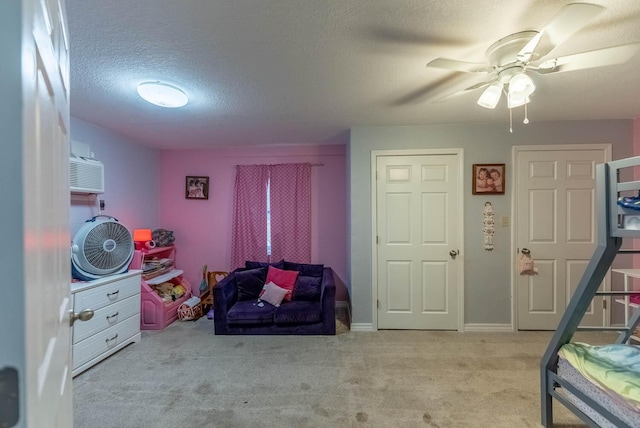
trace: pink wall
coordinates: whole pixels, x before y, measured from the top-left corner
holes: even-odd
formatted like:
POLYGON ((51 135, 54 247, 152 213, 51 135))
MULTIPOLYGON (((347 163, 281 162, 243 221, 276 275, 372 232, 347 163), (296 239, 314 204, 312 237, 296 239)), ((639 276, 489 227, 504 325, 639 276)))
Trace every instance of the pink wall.
POLYGON ((235 164, 264 164, 308 162, 323 165, 312 167, 312 263, 321 263, 334 269, 338 287, 337 300, 349 300, 344 283, 347 271, 346 202, 346 145, 320 145, 315 146, 284 146, 264 148, 256 147, 249 148, 166 151, 160 151, 158 198, 159 227, 175 231, 178 267, 185 270, 185 277, 197 291, 201 278, 202 266, 206 264, 209 270, 229 271, 230 266, 233 192, 235 177, 235 164), (189 176, 210 176, 209 200, 185 200, 185 177, 189 176))

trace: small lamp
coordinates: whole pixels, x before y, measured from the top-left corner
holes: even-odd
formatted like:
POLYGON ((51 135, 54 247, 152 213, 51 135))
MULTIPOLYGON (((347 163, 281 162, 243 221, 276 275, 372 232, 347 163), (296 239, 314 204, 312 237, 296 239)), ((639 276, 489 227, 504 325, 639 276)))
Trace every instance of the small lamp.
POLYGON ((152 233, 151 229, 134 229, 133 239, 135 243, 135 248, 138 250, 143 250, 147 248, 151 248, 155 247, 155 243, 152 239, 152 233))

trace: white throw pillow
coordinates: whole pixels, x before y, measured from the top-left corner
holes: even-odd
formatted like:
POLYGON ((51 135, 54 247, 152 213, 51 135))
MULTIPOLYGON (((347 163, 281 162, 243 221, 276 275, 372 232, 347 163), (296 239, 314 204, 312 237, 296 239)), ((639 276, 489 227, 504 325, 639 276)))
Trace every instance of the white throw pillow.
POLYGON ((280 306, 281 303, 285 296, 289 291, 285 289, 280 287, 273 282, 269 282, 264 285, 262 290, 258 299, 269 303, 276 307, 280 306))

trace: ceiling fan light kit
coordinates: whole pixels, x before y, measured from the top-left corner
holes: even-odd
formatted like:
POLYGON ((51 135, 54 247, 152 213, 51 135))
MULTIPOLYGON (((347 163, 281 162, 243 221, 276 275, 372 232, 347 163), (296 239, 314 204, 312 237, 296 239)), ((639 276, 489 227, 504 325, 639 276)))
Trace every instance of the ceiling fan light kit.
POLYGON ((529 97, 535 90, 535 84, 533 80, 527 74, 521 73, 513 76, 509 81, 509 99, 516 100, 524 99, 529 97))
POLYGON ((426 66, 446 69, 471 74, 486 74, 489 78, 482 83, 477 83, 460 91, 462 93, 486 87, 476 103, 482 107, 495 110, 503 91, 506 95, 511 125, 512 121, 511 109, 524 105, 525 111, 524 124, 530 123, 527 116, 527 105, 536 88, 536 84, 529 74, 533 72, 543 76, 547 74, 584 69, 623 63, 629 59, 640 50, 640 43, 616 46, 554 58, 545 58, 551 51, 589 23, 605 9, 601 6, 587 3, 572 3, 565 6, 539 31, 528 30, 509 35, 492 44, 485 52, 486 63, 479 63, 443 58, 437 58, 429 62, 426 66))
POLYGON ((139 96, 149 103, 159 106, 169 108, 176 108, 184 106, 188 103, 188 97, 184 91, 177 87, 166 83, 162 83, 158 81, 154 81, 152 82, 144 82, 138 85, 137 90, 139 96))
POLYGON ((486 88, 478 100, 477 104, 485 108, 490 109, 495 109, 501 97, 503 89, 503 84, 500 82, 494 82, 486 88))

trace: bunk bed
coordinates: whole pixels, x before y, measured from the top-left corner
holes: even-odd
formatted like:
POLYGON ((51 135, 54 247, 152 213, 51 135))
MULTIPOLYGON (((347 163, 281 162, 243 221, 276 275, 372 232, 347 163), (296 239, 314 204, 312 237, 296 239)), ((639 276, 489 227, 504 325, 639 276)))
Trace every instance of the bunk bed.
POLYGON ((591 427, 640 427, 640 346, 629 344, 631 335, 640 322, 640 308, 635 309, 624 327, 579 327, 580 322, 595 295, 615 296, 632 294, 634 291, 597 291, 617 254, 623 253, 640 253, 640 250, 621 250, 623 238, 640 238, 640 197, 628 196, 634 193, 640 196, 640 181, 621 181, 621 175, 632 176, 634 167, 640 167, 640 156, 596 165, 596 201, 598 213, 597 238, 598 244, 541 361, 541 423, 546 427, 553 427, 553 401, 557 400, 591 427), (596 346, 571 342, 574 333, 580 330, 607 330, 620 331, 617 340, 612 345, 596 346))

